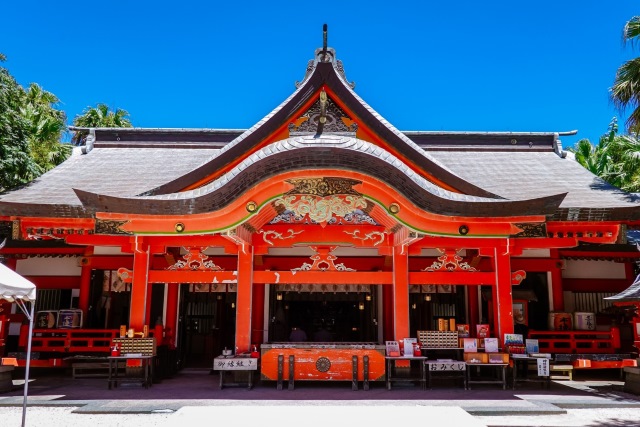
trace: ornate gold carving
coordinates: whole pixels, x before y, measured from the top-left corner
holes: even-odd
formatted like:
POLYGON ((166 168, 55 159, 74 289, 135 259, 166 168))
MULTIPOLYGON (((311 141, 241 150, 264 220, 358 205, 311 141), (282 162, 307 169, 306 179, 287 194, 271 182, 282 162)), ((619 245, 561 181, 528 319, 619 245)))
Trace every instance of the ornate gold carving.
POLYGON ((316 246, 310 248, 317 253, 309 258, 313 260, 313 264, 303 263, 301 267, 292 269, 291 272, 302 271, 355 271, 357 270, 346 267, 343 263, 335 264, 334 261, 338 258, 334 255, 330 253, 337 248, 334 246, 328 247, 330 246, 314 247, 316 246))
POLYGON ((212 271, 224 271, 224 269, 215 264, 204 252, 208 247, 186 247, 187 253, 184 255, 182 260, 179 260, 174 264, 168 267, 167 270, 189 270, 212 271))
POLYGON ((461 271, 474 272, 478 270, 471 266, 466 262, 464 262, 462 257, 458 255, 459 249, 437 249, 442 255, 438 257, 438 261, 434 261, 432 265, 421 271, 435 272, 433 271, 447 271, 452 272, 461 271))
POLYGON ((515 223, 514 225, 523 230, 520 232, 510 237, 522 238, 527 237, 547 237, 546 223, 515 223))
POLYGON ((283 206, 288 210, 299 216, 303 216, 308 215, 311 220, 320 223, 328 222, 334 215, 342 217, 357 209, 361 209, 367 206, 367 202, 364 198, 357 196, 335 196, 320 198, 308 195, 286 195, 274 201, 276 206, 283 206))
POLYGON ((13 240, 17 240, 20 239, 20 222, 19 220, 16 220, 12 221, 12 238, 13 240))
POLYGON ((361 195, 351 187, 360 183, 362 181, 344 178, 325 177, 321 178, 312 178, 290 179, 285 181, 295 187, 284 195, 311 195, 323 197, 334 195, 361 195))
POLYGON ((274 245, 273 241, 269 239, 277 239, 281 240, 290 239, 294 238, 295 236, 304 232, 304 230, 299 230, 301 231, 296 232, 292 229, 288 229, 287 232, 289 233, 286 237, 281 233, 271 230, 266 231, 261 229, 258 233, 262 235, 263 239, 266 243, 270 245, 274 245))
POLYGON ((355 230, 351 232, 345 230, 344 233, 351 235, 353 239, 365 241, 370 240, 374 240, 373 246, 377 246, 384 242, 386 238, 387 233, 383 232, 373 231, 362 236, 360 234, 360 230, 355 230))
POLYGON ((122 230, 122 226, 129 221, 102 220, 96 218, 95 227, 95 234, 100 234, 123 235, 130 235, 133 233, 126 231, 122 230))
POLYGON ((350 117, 325 94, 323 101, 322 91, 317 100, 303 115, 292 121, 289 125, 289 132, 296 133, 315 133, 318 129, 319 123, 322 123, 323 132, 347 132, 352 133, 357 131, 358 127, 357 123, 350 117))

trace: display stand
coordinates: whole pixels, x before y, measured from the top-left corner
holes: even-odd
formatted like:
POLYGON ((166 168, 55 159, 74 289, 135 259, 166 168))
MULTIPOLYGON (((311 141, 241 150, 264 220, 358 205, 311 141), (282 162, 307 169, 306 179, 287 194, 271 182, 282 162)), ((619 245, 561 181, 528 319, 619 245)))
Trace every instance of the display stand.
POLYGON ((513 367, 513 374, 512 387, 515 391, 517 383, 525 383, 527 382, 540 384, 550 390, 551 379, 550 375, 542 376, 538 375, 537 370, 537 362, 539 358, 526 356, 512 355, 513 367), (535 377, 529 371, 530 364, 536 367, 535 377))
POLYGON ((214 371, 219 371, 219 388, 223 389, 224 385, 231 386, 244 386, 244 382, 229 382, 225 384, 224 380, 227 372, 245 372, 248 378, 246 382, 247 388, 250 390, 253 386, 253 378, 254 374, 258 369, 258 358, 241 355, 235 356, 219 356, 214 359, 213 367, 214 371))
POLYGON ((464 388, 467 389, 466 363, 461 361, 428 360, 425 360, 425 365, 427 378, 426 381, 426 387, 430 389, 432 382, 432 378, 445 379, 462 379, 464 388))
POLYGON ((405 357, 395 357, 385 356, 387 368, 386 373, 386 385, 388 390, 391 390, 391 386, 392 382, 419 382, 422 389, 426 388, 425 362, 428 358, 423 356, 405 357), (397 368, 395 366, 395 361, 409 361, 410 364, 414 363, 418 363, 419 367, 417 377, 412 371, 410 367, 408 374, 400 376, 397 372, 397 368))
POLYGON ((506 370, 509 365, 508 363, 467 363, 466 367, 467 381, 467 388, 470 389, 470 384, 502 384, 503 390, 506 390, 507 381, 506 380, 506 370), (492 370, 494 375, 490 377, 483 377, 479 375, 485 370, 492 370), (472 371, 475 371, 473 378, 472 375, 472 371))
POLYGON ((129 355, 117 356, 110 356, 107 358, 109 362, 108 385, 108 389, 112 389, 112 387, 118 387, 119 383, 128 382, 140 382, 145 388, 149 388, 152 384, 153 372, 153 362, 154 356, 150 355, 141 355, 127 354, 129 355), (142 376, 135 376, 126 374, 123 376, 119 376, 118 363, 124 361, 128 362, 134 360, 140 360, 142 367, 142 376))

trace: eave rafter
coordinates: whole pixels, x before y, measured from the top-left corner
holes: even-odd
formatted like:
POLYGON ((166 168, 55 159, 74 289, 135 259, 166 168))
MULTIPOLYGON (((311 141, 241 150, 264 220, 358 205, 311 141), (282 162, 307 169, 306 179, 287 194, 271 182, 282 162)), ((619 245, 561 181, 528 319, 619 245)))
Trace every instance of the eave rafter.
POLYGON ((617 242, 619 238, 621 229, 621 225, 616 223, 600 222, 551 222, 547 223, 547 236, 552 239, 557 238, 574 238, 582 242, 610 244, 617 242))
POLYGON ((27 217, 13 222, 18 226, 14 230, 13 235, 16 240, 64 240, 68 237, 77 235, 81 236, 94 234, 95 226, 95 221, 90 218, 43 218, 27 217))

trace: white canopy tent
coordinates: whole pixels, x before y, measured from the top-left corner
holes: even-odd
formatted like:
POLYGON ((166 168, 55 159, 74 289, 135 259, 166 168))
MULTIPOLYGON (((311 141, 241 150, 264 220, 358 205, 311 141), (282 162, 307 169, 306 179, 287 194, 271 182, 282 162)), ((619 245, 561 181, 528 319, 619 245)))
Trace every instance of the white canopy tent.
POLYGON ((36 297, 36 286, 31 282, 4 265, 0 264, 0 298, 15 303, 23 312, 29 320, 29 330, 26 361, 22 418, 22 427, 25 426, 30 364, 34 316, 34 309, 36 297), (30 309, 27 309, 26 302, 30 302, 30 309))

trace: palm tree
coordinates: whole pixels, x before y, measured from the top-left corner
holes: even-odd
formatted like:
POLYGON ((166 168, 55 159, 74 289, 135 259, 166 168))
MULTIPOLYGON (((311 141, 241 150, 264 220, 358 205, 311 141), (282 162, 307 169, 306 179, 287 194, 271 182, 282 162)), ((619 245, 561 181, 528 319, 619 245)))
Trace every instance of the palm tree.
MULTIPOLYGON (((640 130, 640 57, 628 61, 621 65, 617 71, 613 86, 610 89, 610 96, 615 106, 623 113, 629 107, 633 109, 626 122, 627 128, 630 133, 638 134, 640 130)), ((640 41, 640 16, 633 16, 625 25, 623 32, 623 44, 630 43, 633 45, 640 41)))
POLYGON ((609 179, 605 176, 604 179, 624 190, 630 192, 640 192, 640 140, 634 135, 623 135, 615 138, 610 147, 610 155, 612 163, 609 179))
POLYGON ((66 116, 64 112, 55 108, 60 100, 53 94, 43 89, 37 83, 32 83, 24 93, 23 105, 20 109, 21 114, 29 123, 29 133, 27 138, 31 157, 36 161, 42 172, 48 171, 61 163, 69 157, 72 151, 72 145, 60 143, 61 138, 66 129, 66 116))
MULTIPOLYGON (((78 127, 93 128, 104 127, 127 128, 133 127, 129 119, 129 113, 125 110, 117 108, 112 112, 106 104, 97 104, 97 107, 87 107, 81 115, 76 116, 73 122, 74 126, 78 127)), ((76 131, 72 138, 72 142, 77 145, 81 145, 86 137, 88 132, 84 131, 76 131)))
POLYGON ((601 177, 606 172, 608 168, 606 152, 605 148, 606 144, 602 138, 597 146, 595 146, 587 139, 581 139, 576 143, 575 148, 571 148, 568 150, 574 153, 576 161, 593 174, 601 177))
POLYGON ((634 135, 618 135, 617 119, 614 117, 609 125, 608 132, 601 136, 599 143, 595 146, 587 139, 580 140, 570 151, 574 153, 576 161, 588 170, 610 184, 629 192, 640 192, 640 140, 634 135))

